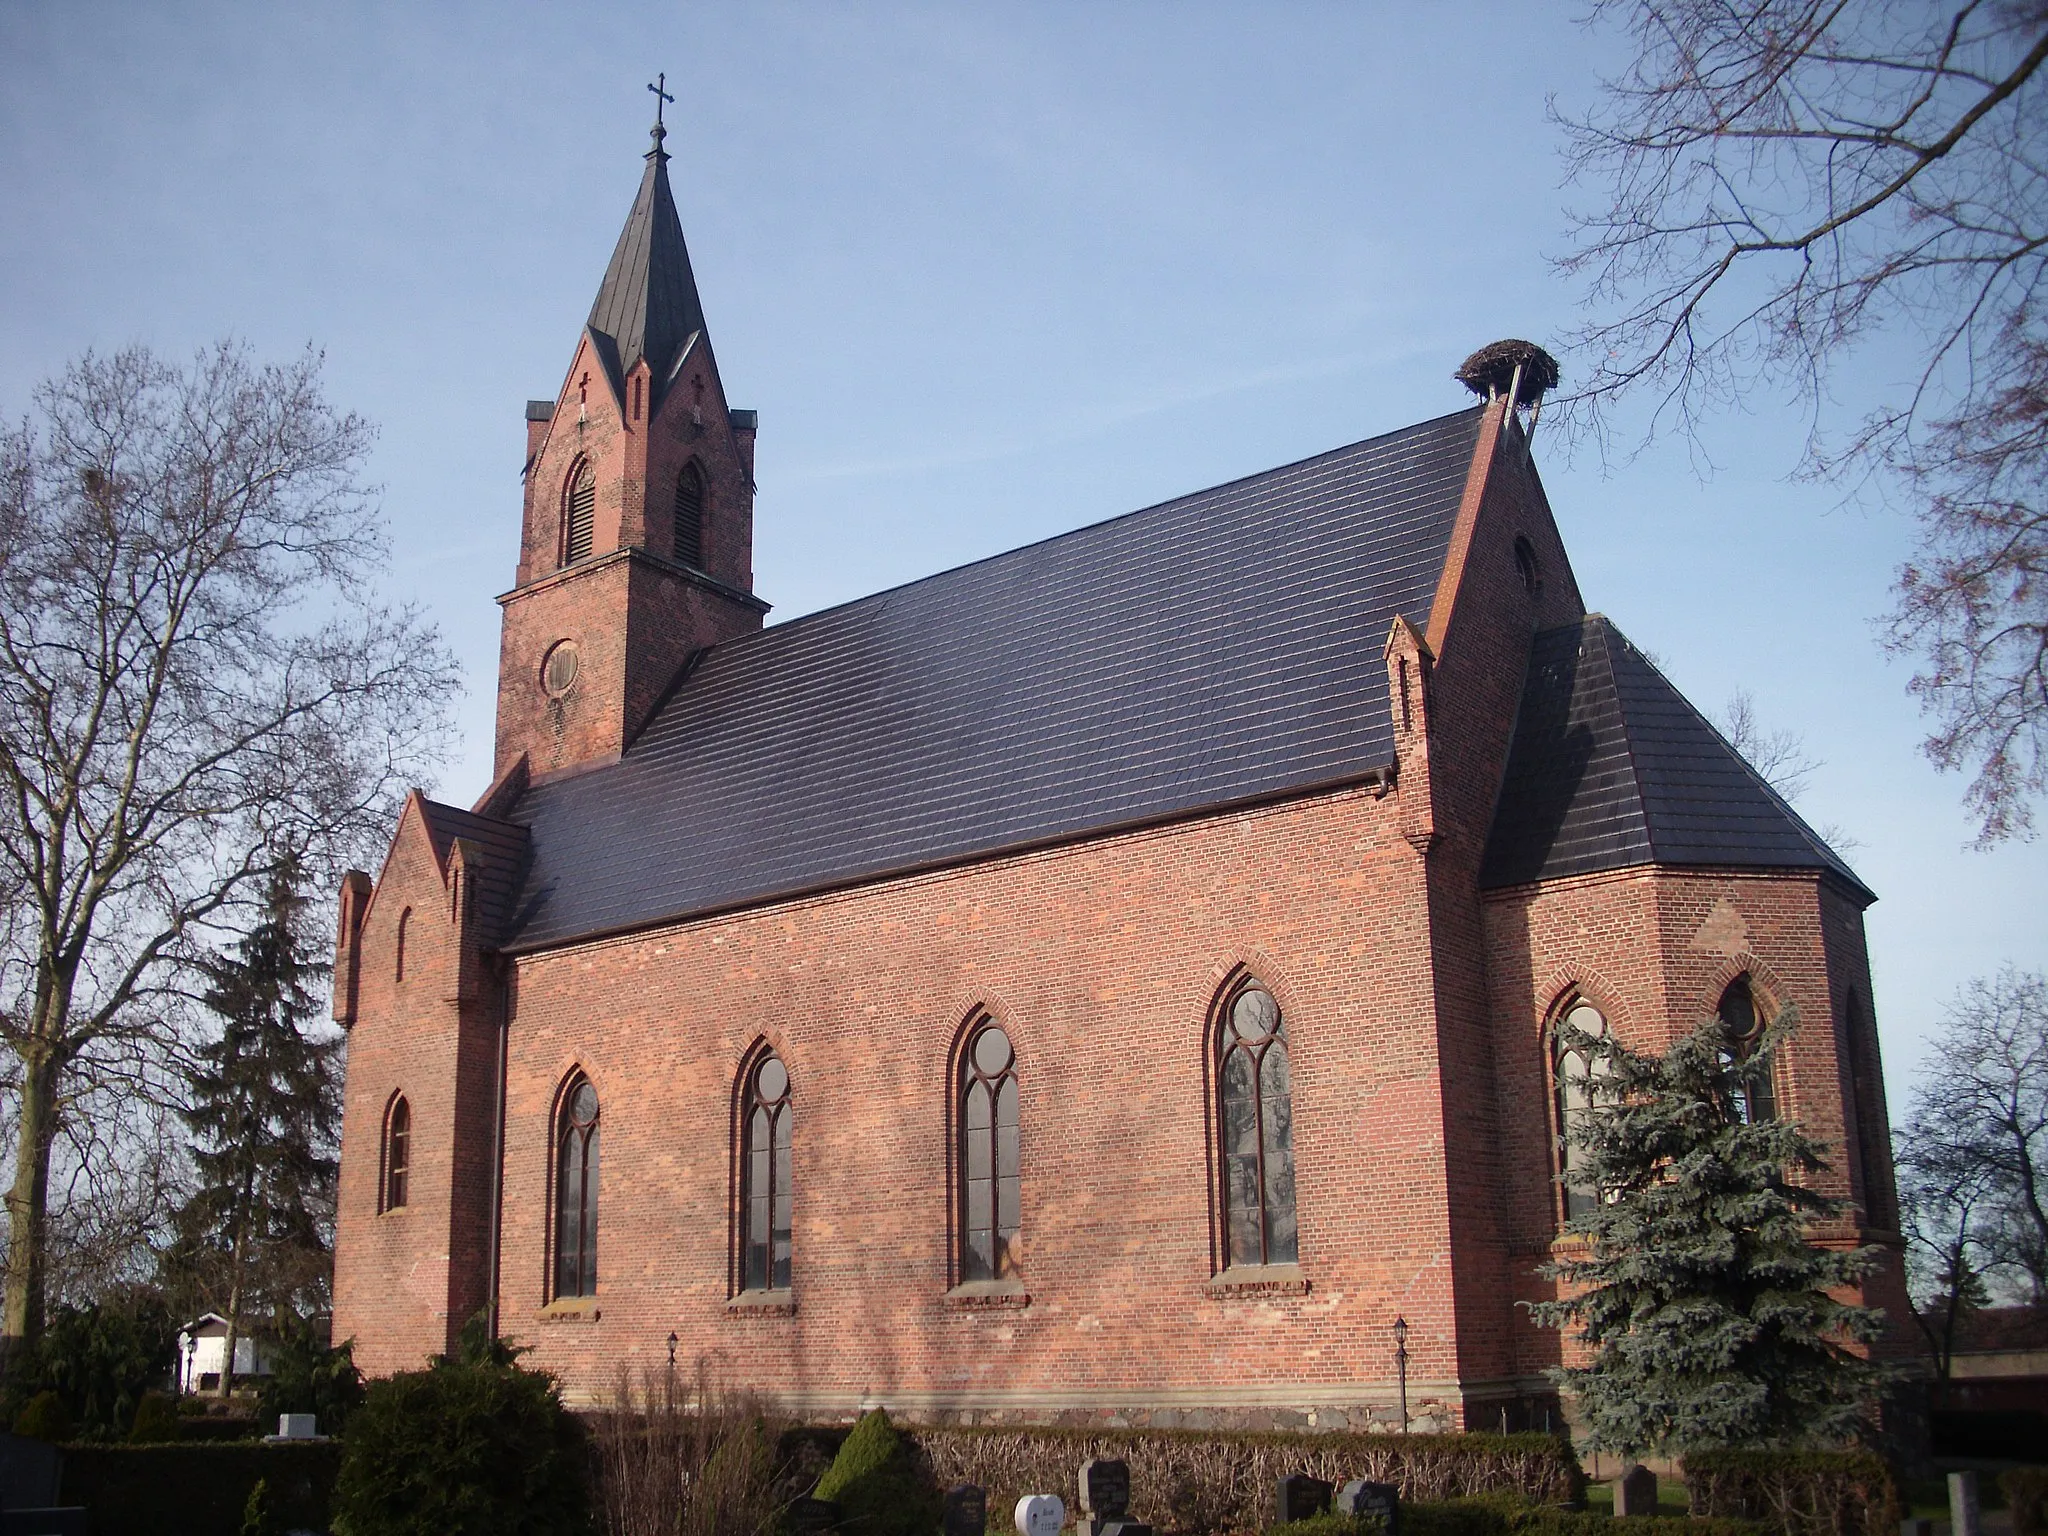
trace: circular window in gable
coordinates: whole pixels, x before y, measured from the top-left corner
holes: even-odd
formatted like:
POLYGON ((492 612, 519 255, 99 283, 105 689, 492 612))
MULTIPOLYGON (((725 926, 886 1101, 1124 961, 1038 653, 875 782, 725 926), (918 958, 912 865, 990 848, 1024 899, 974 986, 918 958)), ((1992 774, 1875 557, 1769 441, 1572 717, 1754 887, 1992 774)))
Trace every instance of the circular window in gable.
POLYGON ((543 660, 541 671, 541 681, 544 692, 551 698, 562 698, 571 691, 580 673, 580 653, 575 641, 564 639, 550 648, 543 660))

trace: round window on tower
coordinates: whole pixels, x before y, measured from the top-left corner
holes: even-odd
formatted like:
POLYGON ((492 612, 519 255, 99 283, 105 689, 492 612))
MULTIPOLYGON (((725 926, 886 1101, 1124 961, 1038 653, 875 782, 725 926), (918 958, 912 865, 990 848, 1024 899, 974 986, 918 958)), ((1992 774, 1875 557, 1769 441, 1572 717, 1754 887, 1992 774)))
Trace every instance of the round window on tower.
POLYGON ((565 639, 558 642, 548 650, 542 664, 541 679, 544 692, 551 698, 562 698, 571 691, 580 673, 580 658, 578 648, 574 641, 565 639))

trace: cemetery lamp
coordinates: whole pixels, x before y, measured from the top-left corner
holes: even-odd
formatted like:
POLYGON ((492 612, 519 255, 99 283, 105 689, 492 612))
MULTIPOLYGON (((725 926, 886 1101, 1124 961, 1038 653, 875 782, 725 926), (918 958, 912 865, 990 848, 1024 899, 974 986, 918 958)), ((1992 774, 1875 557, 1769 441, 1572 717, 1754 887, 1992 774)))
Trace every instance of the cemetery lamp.
POLYGON ((1409 1330, 1404 1318, 1398 1317, 1391 1328, 1396 1342, 1395 1359, 1399 1385, 1399 1402, 1402 1433, 1407 1433, 1409 1429, 1409 1418, 1407 1380, 1409 1356, 1405 1346, 1409 1330))

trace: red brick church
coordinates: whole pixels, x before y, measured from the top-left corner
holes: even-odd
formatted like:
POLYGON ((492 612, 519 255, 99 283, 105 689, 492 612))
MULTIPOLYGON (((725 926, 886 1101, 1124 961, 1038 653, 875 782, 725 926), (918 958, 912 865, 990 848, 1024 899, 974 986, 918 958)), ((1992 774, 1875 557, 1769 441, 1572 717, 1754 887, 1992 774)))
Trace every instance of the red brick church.
MULTIPOLYGON (((1394 1324, 1405 1321, 1411 1409, 1421 1423, 1542 1423, 1559 1342, 1523 1315, 1573 1199, 1559 1127, 1584 1099, 1584 1062, 1553 1047, 1564 1017, 1653 1048, 1718 1012, 1740 1042, 1792 1005, 1801 1019, 1760 1112, 1796 1117, 1837 1151, 1825 1184, 1851 1206, 1828 1241, 1898 1243, 1862 914, 1873 895, 1606 618, 1587 612, 1529 451, 1535 374, 1477 378, 1483 402, 773 627, 752 584, 756 413, 727 404, 656 132, 638 193, 557 397, 529 404, 518 568, 503 607, 495 785, 469 810, 412 796, 381 874, 350 873, 342 894, 335 1013, 350 1031, 335 1289, 337 1331, 376 1374, 417 1365, 483 1308, 579 1401, 608 1397, 621 1369, 697 1362, 791 1410, 834 1415, 879 1401, 911 1416, 1259 1425, 1386 1425, 1398 1412, 1394 1324)), ((1875 1300, 1903 1302, 1896 1261, 1869 1285, 1875 1300)))

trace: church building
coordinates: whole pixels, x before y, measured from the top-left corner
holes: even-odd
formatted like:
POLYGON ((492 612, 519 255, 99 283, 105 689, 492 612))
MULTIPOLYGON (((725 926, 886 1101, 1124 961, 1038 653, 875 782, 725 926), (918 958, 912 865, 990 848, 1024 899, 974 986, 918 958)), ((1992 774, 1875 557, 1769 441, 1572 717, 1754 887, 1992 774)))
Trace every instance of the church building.
POLYGON ((349 1033, 333 1325, 373 1375, 420 1366, 481 1311, 583 1404, 609 1400, 623 1371, 705 1368, 781 1409, 824 1418, 878 1403, 915 1420, 1399 1428, 1403 1387, 1415 1427, 1543 1425, 1560 1339, 1526 1319, 1576 1201, 1560 1130, 1587 1103, 1587 1063, 1556 1046, 1562 1020, 1654 1050, 1718 1014, 1737 1052, 1792 1008, 1798 1021, 1751 1113, 1794 1117, 1832 1151, 1820 1185, 1845 1203, 1821 1240, 1885 1248, 1866 1295, 1904 1317, 1895 1195, 1862 915, 1874 896, 1608 618, 1587 610, 1530 452, 1535 413, 1555 365, 1526 343, 1487 348, 1461 371, 1478 403, 776 626, 753 584, 757 412, 728 404, 656 132, 638 192, 557 395, 526 406, 524 500, 497 685, 496 782, 468 809, 411 795, 380 873, 350 872, 341 897, 334 1011, 349 1033))

